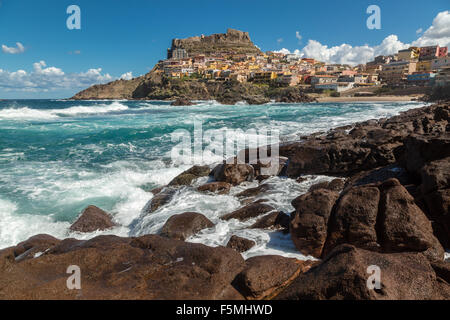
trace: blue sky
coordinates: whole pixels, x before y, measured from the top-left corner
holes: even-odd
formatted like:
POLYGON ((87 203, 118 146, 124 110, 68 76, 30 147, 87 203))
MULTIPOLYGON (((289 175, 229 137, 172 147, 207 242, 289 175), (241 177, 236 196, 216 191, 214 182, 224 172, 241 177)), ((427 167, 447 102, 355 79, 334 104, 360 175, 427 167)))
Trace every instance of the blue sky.
POLYGON ((263 50, 285 50, 337 62, 355 63, 376 53, 385 53, 409 44, 426 44, 432 42, 447 44, 450 38, 449 0, 416 1, 344 0, 303 1, 285 0, 272 1, 260 0, 207 0, 178 1, 136 0, 118 1, 90 0, 0 0, 0 46, 4 46, 0 54, 0 98, 64 98, 95 82, 107 82, 130 72, 134 77, 148 72, 158 60, 165 58, 166 50, 172 38, 182 38, 195 35, 225 32, 229 27, 250 32, 251 39, 263 50), (74 4, 81 8, 81 30, 68 30, 66 26, 67 7, 74 4), (367 7, 374 4, 381 8, 381 30, 370 30, 366 27, 367 7), (439 26, 429 31, 435 19, 439 26), (66 76, 64 84, 57 83, 66 76))

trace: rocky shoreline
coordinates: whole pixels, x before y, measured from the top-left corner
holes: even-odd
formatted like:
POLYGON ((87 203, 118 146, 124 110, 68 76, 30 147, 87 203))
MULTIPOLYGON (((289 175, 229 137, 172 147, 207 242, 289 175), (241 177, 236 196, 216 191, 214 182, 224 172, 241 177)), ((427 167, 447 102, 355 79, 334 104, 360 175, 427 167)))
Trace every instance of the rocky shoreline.
MULTIPOLYGON (((213 223, 200 213, 190 212, 172 216, 157 235, 123 238, 115 236, 99 236, 89 240, 57 239, 48 235, 37 235, 13 247, 0 250, 0 299, 290 299, 310 300, 329 299, 383 300, 388 299, 450 299, 450 263, 445 261, 444 254, 450 247, 450 133, 450 101, 410 110, 392 118, 367 121, 304 137, 299 141, 281 144, 277 167, 270 166, 269 175, 262 175, 263 159, 255 165, 232 163, 221 164, 211 170, 209 166, 195 166, 176 177, 167 186, 151 191, 155 195, 143 210, 150 214, 169 202, 179 187, 190 185, 200 177, 210 176, 212 181, 198 187, 198 191, 214 194, 227 194, 231 187, 253 180, 260 181, 257 187, 244 190, 237 197, 244 199, 240 208, 221 217, 225 220, 236 219, 243 221, 254 218, 258 220, 251 228, 271 229, 289 233, 295 246, 301 253, 315 257, 316 261, 305 261, 277 256, 260 256, 244 260, 241 254, 254 245, 251 240, 236 236, 231 238, 226 247, 210 247, 183 241, 201 230, 212 227, 213 223), (279 175, 302 181, 306 175, 324 175, 336 177, 333 181, 316 185, 292 201, 295 210, 288 215, 277 211, 263 200, 256 200, 254 195, 263 195, 271 189, 264 181, 271 175, 279 175), (82 272, 82 290, 68 290, 66 268, 71 265, 78 265, 82 272), (381 288, 369 289, 367 267, 376 265, 381 269, 381 288)), ((89 206, 70 229, 80 232, 106 229, 114 226, 110 216, 99 208, 89 206)))

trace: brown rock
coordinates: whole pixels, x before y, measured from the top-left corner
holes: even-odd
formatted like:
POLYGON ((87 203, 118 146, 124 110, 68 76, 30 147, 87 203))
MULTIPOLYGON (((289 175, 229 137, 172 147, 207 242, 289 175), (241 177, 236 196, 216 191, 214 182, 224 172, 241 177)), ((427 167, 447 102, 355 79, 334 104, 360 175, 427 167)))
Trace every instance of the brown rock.
POLYGON ((37 254, 42 254, 48 249, 54 246, 60 242, 60 240, 55 238, 52 236, 44 234, 40 234, 32 237, 25 241, 18 244, 14 249, 14 256, 16 261, 20 261, 26 259, 33 258, 37 254))
POLYGON ((233 185, 237 185, 245 181, 252 181, 254 177, 254 170, 252 166, 247 164, 226 163, 220 165, 214 169, 214 177, 216 181, 226 182, 233 185))
POLYGON ((189 99, 185 97, 181 97, 179 98, 178 98, 170 104, 172 105, 170 106, 189 106, 193 105, 193 104, 190 99, 189 99))
POLYGON ((143 210, 143 211, 147 213, 151 213, 155 211, 159 208, 170 202, 173 198, 177 190, 173 188, 167 187, 169 188, 165 188, 154 196, 145 206, 143 210))
POLYGON ((230 248, 236 250, 236 251, 241 253, 247 251, 257 244, 254 241, 233 235, 228 242, 226 246, 228 248, 230 248))
POLYGON ((70 231, 85 232, 92 232, 98 230, 105 230, 111 228, 115 226, 110 215, 106 212, 99 208, 91 205, 86 208, 82 211, 81 215, 70 227, 70 231))
POLYGON ((153 234, 136 238, 121 238, 114 236, 103 236, 85 241, 70 239, 63 240, 38 258, 15 261, 13 254, 14 248, 0 251, 0 299, 86 299, 103 300, 108 299, 181 300, 244 299, 230 284, 246 264, 240 254, 233 250, 221 247, 216 248, 164 238, 153 234), (78 265, 81 271, 81 290, 68 290, 66 283, 68 276, 66 272, 69 265, 78 265))
POLYGON ((360 248, 371 250, 378 250, 380 246, 377 242, 377 236, 376 227, 378 211, 378 207, 380 198, 380 191, 375 187, 361 186, 349 189, 341 198, 336 207, 335 213, 330 223, 330 231, 322 255, 325 255, 338 245, 344 243, 352 244, 360 248))
POLYGON ((197 188, 198 191, 203 192, 211 192, 221 194, 228 194, 232 185, 226 182, 212 182, 203 185, 197 188))
POLYGON ((293 200, 292 204, 296 209, 292 217, 289 228, 292 240, 298 250, 304 254, 320 258, 327 235, 327 229, 328 221, 335 203, 339 196, 337 192, 324 189, 320 189, 300 196, 293 200))
POLYGON ((254 197, 262 193, 269 191, 271 188, 271 186, 267 184, 263 184, 256 187, 247 189, 237 194, 236 197, 240 198, 247 197, 254 197))
POLYGON ((274 208, 269 205, 262 203, 252 203, 232 212, 221 217, 222 220, 226 220, 237 219, 241 221, 244 221, 261 215, 274 210, 274 208))
POLYGON ((200 177, 208 176, 209 175, 211 171, 209 167, 210 166, 193 166, 193 167, 185 171, 173 179, 169 184, 169 186, 176 186, 189 185, 193 182, 192 181, 200 177))
POLYGON ((366 300, 415 300, 450 299, 450 287, 448 283, 438 280, 434 271, 426 257, 420 253, 400 253, 384 254, 357 248, 350 245, 341 245, 333 250, 322 263, 296 278, 292 283, 275 298, 282 300, 366 300), (381 289, 369 289, 367 284, 370 274, 367 270, 369 266, 379 266, 381 274, 381 289))
POLYGON ((177 240, 181 240, 183 241, 191 236, 204 229, 213 227, 214 225, 210 220, 200 213, 190 212, 179 214, 171 216, 166 222, 163 227, 160 234, 161 236, 177 240))
POLYGON ((447 189, 450 185, 450 157, 447 158, 427 163, 420 171, 421 179, 422 182, 421 186, 421 190, 423 194, 427 194, 440 189, 447 189))
POLYGON ((438 240, 434 237, 431 223, 419 207, 414 203, 414 199, 400 183, 397 179, 391 179, 384 182, 381 186, 380 214, 382 215, 382 239, 381 239, 383 250, 387 252, 410 251, 427 251, 426 255, 431 259, 443 260, 444 255, 444 251, 438 240))
POLYGON ((278 256, 260 256, 249 258, 246 262, 246 267, 236 278, 232 283, 247 299, 252 300, 269 299, 274 296, 285 287, 291 283, 299 274, 309 269, 311 262, 299 261, 295 259, 278 256))
POLYGON ((250 228, 253 229, 284 229, 288 230, 289 228, 290 218, 288 215, 281 211, 277 212, 274 212, 264 216, 257 220, 250 228))

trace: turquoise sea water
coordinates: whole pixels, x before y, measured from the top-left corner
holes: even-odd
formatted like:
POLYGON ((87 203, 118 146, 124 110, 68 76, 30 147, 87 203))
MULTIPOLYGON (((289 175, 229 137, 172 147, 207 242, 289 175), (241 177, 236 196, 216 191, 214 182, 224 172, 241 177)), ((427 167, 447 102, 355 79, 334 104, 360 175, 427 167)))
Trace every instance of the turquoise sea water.
MULTIPOLYGON (((0 248, 14 244, 38 233, 49 233, 59 237, 75 236, 81 238, 94 235, 71 234, 66 230, 84 207, 92 203, 110 212, 121 226, 109 232, 121 235, 130 235, 157 232, 169 215, 189 210, 197 211, 205 214, 218 224, 215 229, 207 231, 191 240, 212 245, 222 244, 231 233, 243 233, 257 241, 259 245, 253 254, 268 252, 282 248, 286 239, 277 239, 278 235, 260 232, 243 231, 242 226, 236 222, 221 222, 218 216, 238 207, 239 203, 233 195, 241 189, 252 185, 235 188, 230 196, 213 196, 200 194, 188 188, 181 190, 171 204, 150 216, 141 216, 141 209, 152 196, 147 190, 165 184, 190 165, 172 162, 170 153, 176 143, 172 142, 171 135, 175 130, 182 129, 192 132, 194 121, 202 122, 203 130, 230 131, 237 135, 243 135, 233 129, 274 129, 279 130, 282 141, 295 140, 302 135, 360 121, 394 115, 401 111, 421 106, 417 102, 377 103, 270 104, 256 106, 241 105, 226 106, 210 101, 187 107, 171 107, 168 102, 146 101, 101 101, 11 100, 0 102, 0 248)), ((274 178, 270 182, 287 192, 272 194, 271 201, 273 205, 288 212, 291 208, 290 200, 307 189, 307 185, 300 185, 289 179, 274 178)), ((204 161, 211 163, 218 162, 218 158, 212 157, 204 161)))

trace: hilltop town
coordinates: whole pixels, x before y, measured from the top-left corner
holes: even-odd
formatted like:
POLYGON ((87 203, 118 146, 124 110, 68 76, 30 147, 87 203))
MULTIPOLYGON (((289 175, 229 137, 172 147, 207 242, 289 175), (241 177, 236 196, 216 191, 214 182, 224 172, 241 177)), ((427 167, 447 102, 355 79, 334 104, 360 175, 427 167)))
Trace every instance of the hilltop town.
POLYGON ((172 40, 172 46, 167 51, 166 59, 159 61, 152 71, 148 74, 125 83, 123 79, 106 85, 94 86, 76 95, 74 99, 116 98, 135 99, 163 99, 172 100, 178 98, 198 100, 213 99, 226 103, 233 103, 242 100, 252 103, 263 103, 272 100, 287 102, 301 102, 312 100, 303 94, 326 94, 337 96, 347 93, 357 96, 371 96, 397 89, 407 89, 411 92, 424 93, 424 89, 448 84, 450 80, 450 60, 447 47, 434 46, 422 47, 411 47, 388 56, 377 56, 373 61, 355 66, 343 64, 332 64, 296 54, 272 51, 263 52, 253 44, 248 33, 231 29, 226 33, 172 40))

